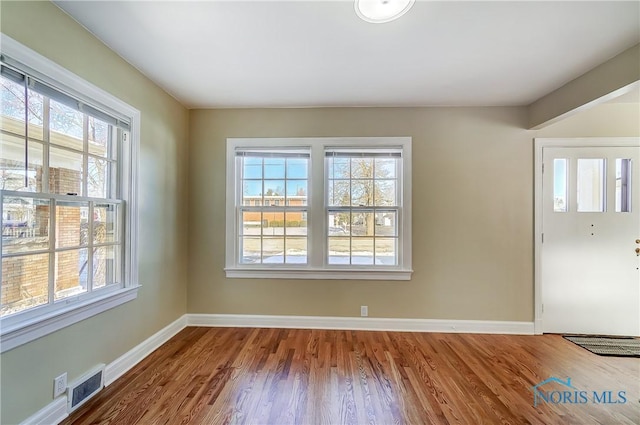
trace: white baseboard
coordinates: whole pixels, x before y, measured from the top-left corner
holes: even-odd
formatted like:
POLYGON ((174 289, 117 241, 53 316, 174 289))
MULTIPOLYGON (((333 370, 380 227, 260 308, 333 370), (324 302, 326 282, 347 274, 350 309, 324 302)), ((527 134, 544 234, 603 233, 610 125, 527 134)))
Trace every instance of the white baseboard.
POLYGON ((187 326, 232 327, 281 328, 324 329, 386 331, 407 331, 418 332, 463 333, 512 334, 534 335, 534 322, 461 320, 419 319, 341 317, 305 316, 238 315, 232 314, 187 314, 187 326))
POLYGON ((22 425, 47 425, 58 424, 64 420, 68 416, 67 409, 67 398, 66 395, 57 398, 42 409, 19 424, 22 425))
POLYGON ((187 315, 184 315, 156 333, 106 366, 104 374, 104 380, 105 386, 108 386, 146 357, 153 351, 159 347, 187 326, 187 315))

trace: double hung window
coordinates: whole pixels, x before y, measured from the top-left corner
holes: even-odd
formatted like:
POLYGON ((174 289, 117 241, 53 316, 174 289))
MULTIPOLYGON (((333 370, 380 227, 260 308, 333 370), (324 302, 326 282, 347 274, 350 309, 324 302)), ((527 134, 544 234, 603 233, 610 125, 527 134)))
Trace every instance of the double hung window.
MULTIPOLYGON (((0 319, 2 323, 3 350, 30 340, 29 327, 56 317, 56 322, 69 324, 130 299, 135 296, 135 201, 134 197, 135 145, 131 131, 138 118, 137 111, 43 58, 9 41, 9 47, 19 56, 24 55, 28 65, 3 52, 0 76, 1 119, 0 124, 0 204, 2 228, 1 253, 0 319), (69 86, 57 80, 56 76, 74 84, 69 86), (73 310, 81 307, 84 311, 79 317, 73 310)), ((32 337, 41 336, 36 330, 32 337)))
POLYGON ((227 139, 227 234, 226 271, 228 277, 258 277, 340 279, 409 279, 411 273, 410 138, 315 138, 293 139, 227 139))

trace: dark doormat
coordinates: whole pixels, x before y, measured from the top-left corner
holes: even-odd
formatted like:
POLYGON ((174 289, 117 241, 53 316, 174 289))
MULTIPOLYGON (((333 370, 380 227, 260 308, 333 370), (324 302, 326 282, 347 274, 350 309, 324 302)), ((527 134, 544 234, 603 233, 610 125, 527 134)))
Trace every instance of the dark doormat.
POLYGON ((565 335, 564 338, 588 350, 595 354, 605 356, 628 357, 640 357, 640 339, 629 337, 615 337, 599 336, 577 335, 565 335))

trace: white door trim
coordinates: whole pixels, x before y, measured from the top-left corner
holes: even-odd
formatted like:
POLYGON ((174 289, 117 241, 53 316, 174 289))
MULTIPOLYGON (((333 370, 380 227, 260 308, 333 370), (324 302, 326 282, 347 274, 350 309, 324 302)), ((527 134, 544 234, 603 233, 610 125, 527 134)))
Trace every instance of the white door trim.
POLYGON ((541 279, 542 265, 541 261, 542 239, 542 215, 543 209, 542 205, 543 159, 543 148, 550 147, 640 147, 640 137, 611 137, 607 138, 534 138, 535 151, 534 160, 534 334, 543 334, 542 293, 542 284, 541 279))

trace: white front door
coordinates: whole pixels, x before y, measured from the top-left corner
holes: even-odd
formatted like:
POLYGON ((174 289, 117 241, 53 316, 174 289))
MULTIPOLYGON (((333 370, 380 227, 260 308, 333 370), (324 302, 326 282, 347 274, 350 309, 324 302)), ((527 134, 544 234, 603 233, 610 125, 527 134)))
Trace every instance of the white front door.
POLYGON ((543 147, 542 216, 541 274, 543 332, 640 336, 640 147, 543 147))

